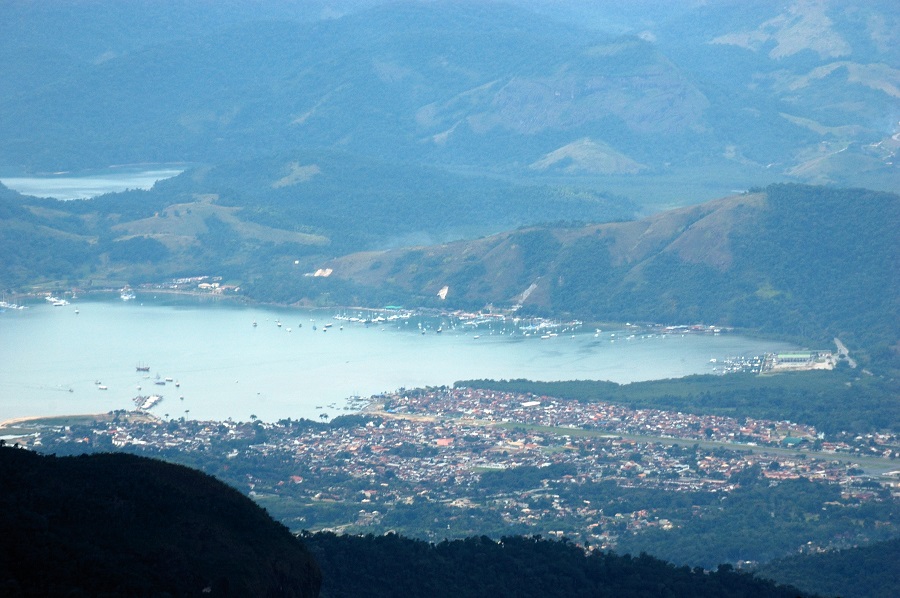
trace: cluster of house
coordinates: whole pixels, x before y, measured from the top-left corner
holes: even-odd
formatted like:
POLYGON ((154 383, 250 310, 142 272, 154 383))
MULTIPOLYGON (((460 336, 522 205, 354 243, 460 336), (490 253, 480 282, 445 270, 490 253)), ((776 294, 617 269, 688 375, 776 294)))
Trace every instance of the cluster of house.
POLYGON ((741 422, 733 418, 713 415, 700 415, 653 409, 634 409, 621 405, 604 402, 583 403, 551 397, 469 388, 440 388, 424 391, 387 395, 384 399, 384 410, 394 414, 427 414, 439 417, 470 418, 481 421, 604 430, 618 434, 632 434, 668 438, 720 441, 774 446, 818 439, 820 435, 813 426, 784 421, 748 419, 741 422))
POLYGON ((754 439, 759 444, 783 444, 784 438, 818 438, 815 428, 784 422, 750 420, 740 423, 729 418, 632 409, 604 403, 584 404, 546 397, 466 388, 417 389, 378 397, 382 404, 371 408, 349 425, 250 422, 156 421, 126 416, 95 424, 89 433, 62 428, 42 434, 46 440, 109 443, 117 447, 145 447, 161 450, 216 452, 248 471, 245 491, 261 495, 287 492, 312 504, 339 500, 365 507, 349 525, 374 526, 391 506, 427 499, 463 509, 474 507, 495 511, 507 524, 522 528, 586 530, 585 537, 597 546, 612 546, 617 535, 650 527, 669 529, 673 524, 652 508, 598 503, 580 495, 582 490, 604 482, 627 488, 647 488, 676 492, 728 493, 739 486, 742 473, 752 468, 771 481, 804 478, 842 485, 848 499, 867 499, 855 493, 872 491, 860 484, 854 464, 812 452, 800 456, 793 451, 727 450, 727 441, 754 439), (487 488, 486 472, 512 470, 529 467, 535 483, 527 488, 487 488), (283 465, 277 469, 250 467, 268 459, 283 465))

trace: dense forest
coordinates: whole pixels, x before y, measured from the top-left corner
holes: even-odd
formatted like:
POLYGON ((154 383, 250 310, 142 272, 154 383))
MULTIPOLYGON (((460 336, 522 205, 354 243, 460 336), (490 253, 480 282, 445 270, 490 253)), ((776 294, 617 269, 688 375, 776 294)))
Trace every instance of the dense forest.
MULTIPOLYGON (((758 211, 747 209, 740 215, 747 220, 730 230, 710 231, 710 235, 727 235, 729 247, 718 263, 681 252, 664 251, 637 265, 630 263, 615 265, 603 240, 581 240, 563 260, 555 274, 566 283, 554 287, 554 308, 599 319, 678 322, 712 322, 819 343, 828 343, 835 335, 856 346, 862 346, 884 359, 896 339, 896 324, 900 319, 900 274, 892 266, 900 255, 900 241, 892 226, 900 220, 900 202, 895 195, 856 190, 843 190, 776 184, 765 189, 765 208, 758 211)), ((692 250, 712 252, 717 242, 707 237, 704 248, 692 250)))
POLYGON ((201 11, 189 3, 140 1, 123 7, 114 2, 42 4, 7 2, 0 4, 0 21, 18 24, 0 40, 0 131, 0 169, 52 172, 113 164, 179 161, 212 164, 296 149, 340 149, 364 156, 527 178, 601 180, 617 193, 642 191, 648 203, 711 199, 732 189, 781 180, 895 189, 891 114, 895 111, 896 19, 892 4, 884 0, 814 3, 755 2, 750 6, 722 3, 655 5, 649 22, 645 5, 609 2, 568 4, 523 0, 508 3, 341 0, 249 6, 227 1, 201 11), (57 32, 82 30, 78 39, 57 32))
POLYGON ((900 537, 895 539, 866 546, 819 554, 797 556, 772 562, 758 569, 758 575, 776 580, 780 583, 796 584, 811 592, 846 598, 894 598, 900 586, 900 537), (870 575, 875 570, 879 575, 870 575))
POLYGON ((380 536, 341 536, 330 533, 301 535, 319 562, 323 572, 322 598, 345 596, 373 596, 396 597, 421 596, 446 597, 551 598, 635 596, 745 597, 760 596, 795 598, 803 594, 795 588, 780 586, 723 565, 713 572, 674 566, 644 554, 632 557, 594 551, 589 553, 569 542, 545 540, 538 537, 509 537, 493 540, 483 536, 432 544, 391 534, 380 536))

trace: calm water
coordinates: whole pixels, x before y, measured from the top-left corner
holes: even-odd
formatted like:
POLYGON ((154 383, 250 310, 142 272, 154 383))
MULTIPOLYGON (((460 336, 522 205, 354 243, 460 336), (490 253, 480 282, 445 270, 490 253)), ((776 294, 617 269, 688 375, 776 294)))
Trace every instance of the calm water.
POLYGON ((129 189, 150 189, 157 181, 173 177, 181 173, 185 169, 166 166, 151 169, 132 167, 127 167, 77 174, 65 173, 67 174, 28 177, 1 177, 0 181, 7 187, 25 195, 40 197, 50 197, 62 200, 84 199, 108 193, 119 192, 129 189))
POLYGON ((710 336, 627 337, 620 331, 567 333, 546 340, 489 328, 445 327, 442 334, 433 333, 439 322, 413 319, 368 326, 333 320, 334 311, 318 312, 247 307, 179 299, 175 305, 139 293, 136 301, 76 301, 62 308, 40 303, 25 310, 0 312, 0 420, 33 415, 92 413, 132 408, 135 395, 161 394, 165 399, 152 410, 158 416, 246 420, 253 414, 264 420, 343 414, 347 397, 429 385, 442 385, 469 378, 527 378, 539 380, 600 379, 624 382, 682 376, 713 371, 710 359, 788 349, 790 345, 732 335, 710 336), (157 376, 174 379, 163 387, 154 383, 157 376), (150 365, 150 373, 136 372, 137 364, 150 365), (424 336, 419 329, 420 322, 429 330, 424 336))

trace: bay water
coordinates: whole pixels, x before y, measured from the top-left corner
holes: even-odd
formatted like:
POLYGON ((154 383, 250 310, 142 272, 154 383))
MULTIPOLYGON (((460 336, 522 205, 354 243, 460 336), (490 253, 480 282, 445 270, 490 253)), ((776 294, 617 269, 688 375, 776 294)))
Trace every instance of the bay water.
POLYGON ((176 176, 185 170, 184 166, 163 164, 150 167, 142 166, 114 167, 98 170, 74 173, 64 173, 29 176, 0 176, 0 181, 7 187, 25 195, 40 197, 47 197, 63 200, 85 199, 109 193, 121 192, 130 189, 150 189, 158 181, 176 176))
POLYGON ((94 413, 133 408, 135 396, 158 394, 164 399, 151 411, 159 417, 248 421, 253 415, 265 421, 292 418, 322 419, 352 412, 345 400, 354 395, 365 397, 402 388, 449 385, 458 380, 475 378, 553 380, 592 379, 624 383, 713 372, 712 359, 790 350, 792 345, 733 334, 648 335, 619 330, 574 329, 546 339, 535 333, 529 336, 510 324, 472 327, 444 318, 399 318, 368 325, 335 319, 336 310, 308 310, 240 305, 228 302, 138 293, 134 301, 82 299, 57 307, 45 302, 0 313, 0 421, 21 417, 94 413))

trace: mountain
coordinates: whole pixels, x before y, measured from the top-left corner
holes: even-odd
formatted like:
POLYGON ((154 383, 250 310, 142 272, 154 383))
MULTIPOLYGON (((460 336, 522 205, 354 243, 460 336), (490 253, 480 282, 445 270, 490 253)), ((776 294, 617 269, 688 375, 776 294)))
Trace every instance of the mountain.
POLYGON ((71 169, 153 161, 213 164, 289 151, 330 149, 393 162, 489 172, 515 177, 580 180, 647 205, 674 205, 689 197, 710 198, 733 189, 783 180, 895 190, 900 76, 896 12, 889 2, 836 2, 680 3, 674 7, 604 2, 590 8, 536 0, 515 3, 405 2, 286 3, 257 9, 229 1, 206 14, 187 1, 129 3, 128 11, 116 3, 85 0, 78 8, 13 1, 0 6, 0 19, 20 24, 0 41, 0 169, 12 172, 71 169), (63 35, 67 28, 89 31, 83 38, 63 35))
POLYGON ((319 568, 302 544, 284 527, 274 521, 247 497, 209 476, 184 467, 126 454, 110 454, 57 458, 11 448, 0 448, 0 475, 5 483, 0 498, 0 593, 6 596, 101 595, 106 596, 154 596, 221 595, 317 597, 321 580, 319 568))
MULTIPOLYGON (((520 184, 482 175, 460 174, 413 164, 401 165, 335 151, 297 151, 191 169, 176 178, 158 182, 151 191, 130 191, 77 201, 60 201, 22 196, 0 185, 0 247, 9 258, 0 265, 0 290, 47 282, 84 287, 143 282, 214 272, 243 283, 262 278, 261 284, 289 280, 326 259, 356 251, 471 238, 537 222, 622 220, 633 217, 636 207, 627 199, 564 185, 520 184)), ((288 302, 295 300, 284 294, 276 299, 288 302)))
POLYGON ((892 224, 900 220, 900 198, 893 194, 777 184, 758 191, 665 212, 637 221, 568 227, 535 227, 494 235, 472 242, 354 254, 321 265, 333 271, 332 277, 368 287, 394 290, 398 297, 414 297, 409 301, 463 307, 522 305, 530 313, 567 313, 575 317, 603 321, 705 322, 791 337, 829 346, 834 335, 863 346, 884 359, 896 359, 897 323, 900 319, 900 279, 894 266, 900 258, 900 242, 892 224), (446 286, 445 301, 436 295, 446 286))

